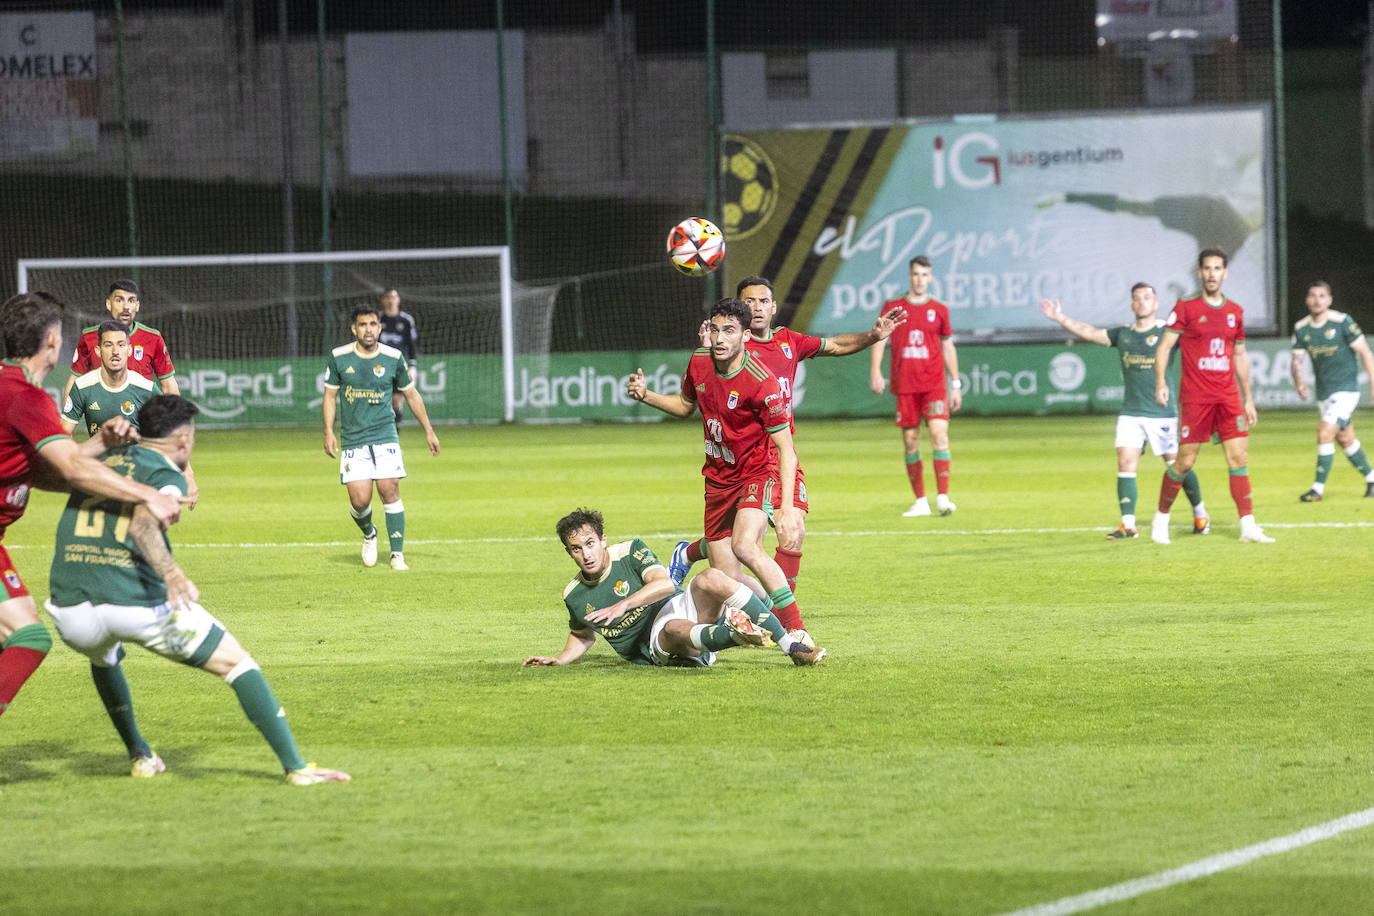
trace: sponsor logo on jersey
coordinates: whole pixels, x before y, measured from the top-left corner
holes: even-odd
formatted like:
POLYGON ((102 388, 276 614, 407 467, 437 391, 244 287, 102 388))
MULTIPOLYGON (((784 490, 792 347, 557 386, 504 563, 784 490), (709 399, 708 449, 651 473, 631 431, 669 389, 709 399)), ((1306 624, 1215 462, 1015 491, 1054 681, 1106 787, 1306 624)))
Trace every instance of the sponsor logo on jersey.
POLYGON ((12 487, 4 493, 3 502, 7 505, 18 508, 22 508, 26 506, 30 488, 28 484, 19 484, 12 487))
POLYGON ((121 412, 126 416, 132 416, 135 410, 135 406, 132 401, 127 400, 121 403, 120 408, 121 412))
POLYGON ((728 395, 727 404, 728 409, 733 409, 738 405, 739 399, 739 393, 733 389, 728 395))
POLYGON ((706 385, 703 383, 696 386, 696 391, 701 392, 705 392, 706 385))
POLYGON ((133 359, 140 362, 144 357, 145 348, 141 345, 135 345, 133 348, 133 359))
POLYGON ((89 409, 94 411, 96 410, 100 410, 100 406, 97 401, 93 400, 89 406, 89 409))
POLYGON ((385 368, 379 364, 374 366, 372 370, 375 377, 382 378, 385 373, 385 368))
POLYGON ((1203 316, 1199 316, 1199 323, 1206 323, 1207 319, 1207 315, 1201 315, 1203 316))
POLYGON ((11 589, 18 590, 22 588, 22 583, 16 571, 12 569, 6 569, 3 573, 4 579, 11 589))
POLYGON ((1236 317, 1234 314, 1228 313, 1226 317, 1228 327, 1233 328, 1236 326, 1236 317))
POLYGON ((620 597, 626 597, 630 592, 630 587, 629 583, 623 580, 617 580, 613 588, 613 593, 620 597))
POLYGON ((350 366, 345 369, 344 374, 354 374, 355 372, 354 367, 350 366))

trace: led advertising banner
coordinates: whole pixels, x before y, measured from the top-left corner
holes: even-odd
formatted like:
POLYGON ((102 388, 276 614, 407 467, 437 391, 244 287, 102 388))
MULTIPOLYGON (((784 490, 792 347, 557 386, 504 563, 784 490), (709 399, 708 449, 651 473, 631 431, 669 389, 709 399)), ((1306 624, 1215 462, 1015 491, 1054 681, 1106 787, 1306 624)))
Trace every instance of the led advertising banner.
POLYGON ((1275 332, 1267 108, 1247 107, 1178 112, 1122 113, 1011 119, 979 118, 888 126, 809 128, 726 135, 722 153, 723 229, 727 239, 727 288, 755 273, 774 280, 782 324, 820 336, 869 328, 883 302, 907 293, 909 259, 924 253, 933 263, 932 295, 947 304, 959 343, 1051 338, 1038 306, 1041 298, 1060 299, 1066 314, 1102 326, 1118 323, 1135 281, 1156 287, 1163 319, 1176 299, 1197 290, 1196 261, 1202 247, 1220 247, 1231 256, 1224 292, 1244 306, 1250 333, 1275 332))

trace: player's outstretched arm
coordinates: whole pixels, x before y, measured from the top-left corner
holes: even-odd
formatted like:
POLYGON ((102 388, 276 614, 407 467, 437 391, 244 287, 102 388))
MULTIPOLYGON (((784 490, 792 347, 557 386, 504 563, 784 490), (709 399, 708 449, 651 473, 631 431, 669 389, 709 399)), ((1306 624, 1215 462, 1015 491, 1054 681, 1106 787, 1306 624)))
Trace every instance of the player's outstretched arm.
POLYGON ((889 338, 898 326, 905 321, 907 314, 903 307, 899 306, 880 315, 870 331, 859 333, 849 333, 826 339, 823 347, 817 355, 822 356, 844 356, 859 352, 889 338))
POLYGON ((1290 352, 1290 376, 1300 399, 1306 400, 1309 396, 1310 391, 1303 377, 1303 372, 1306 354, 1306 350, 1294 348, 1290 352))
POLYGON ((1110 346, 1110 339, 1106 330, 1078 320, 1071 318, 1064 314, 1059 300, 1042 299, 1040 303, 1040 309, 1043 315, 1078 337, 1091 342, 1110 346))
POLYGON ((691 415, 696 409, 696 404, 679 394, 670 396, 655 393, 647 388, 642 368, 638 368, 627 377, 626 389, 628 397, 676 417, 685 418, 691 415))
POLYGON ((337 403, 337 389, 326 386, 323 393, 322 409, 324 428, 324 451, 330 458, 338 458, 338 442, 334 432, 334 426, 337 403))
POLYGON ((98 430, 97 434, 82 442, 79 447, 83 454, 96 457, 109 450, 139 439, 139 434, 126 417, 109 418, 98 430))
POLYGON ((580 658, 594 643, 596 638, 593 630, 571 630, 564 648, 556 657, 533 655, 526 658, 522 664, 523 667, 547 666, 560 666, 569 664, 580 658))
MULTIPOLYGON (((142 504, 164 528, 179 520, 182 501, 180 497, 160 492, 150 487, 121 476, 99 461, 83 452, 73 439, 64 437, 50 440, 42 446, 38 454, 44 461, 48 469, 56 474, 67 487, 127 502, 142 504)), ((64 490, 50 474, 38 474, 34 480, 42 489, 64 490)))
POLYGON ((168 603, 175 609, 183 609, 199 598, 198 590, 175 561, 168 548, 159 522, 140 504, 134 508, 128 531, 144 558, 163 580, 167 587, 168 603))
POLYGON ((407 404, 425 432, 428 446, 433 456, 438 456, 440 452, 440 443, 428 417, 426 408, 416 386, 412 385, 401 392, 407 404))
POLYGON ((883 359, 887 346, 887 340, 883 339, 876 342, 870 351, 870 387, 876 393, 881 395, 885 391, 887 382, 883 369, 883 359))
POLYGON ((1167 406, 1169 402, 1169 388, 1166 375, 1170 354, 1179 336, 1177 331, 1165 330, 1156 351, 1155 368, 1156 400, 1160 405, 1167 406))
POLYGON ((633 609, 646 606, 672 596, 678 588, 668 575, 667 570, 659 565, 643 571, 644 586, 612 605, 586 614, 585 619, 590 623, 605 624, 615 621, 633 609))

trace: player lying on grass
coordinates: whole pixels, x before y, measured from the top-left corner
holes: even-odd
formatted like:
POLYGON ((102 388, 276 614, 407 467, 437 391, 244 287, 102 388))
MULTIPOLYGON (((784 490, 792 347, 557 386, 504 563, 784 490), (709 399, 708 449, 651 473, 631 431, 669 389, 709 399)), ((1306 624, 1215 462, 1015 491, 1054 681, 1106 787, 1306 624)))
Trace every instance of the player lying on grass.
MULTIPOLYGON (((152 777, 166 768, 136 727, 129 688, 120 666, 127 640, 166 658, 204 669, 222 678, 233 689, 247 717, 257 727, 277 755, 292 786, 350 780, 348 774, 308 765, 299 753, 283 711, 253 658, 197 600, 200 593, 175 561, 160 523, 142 504, 74 492, 60 518, 50 576, 51 599, 45 604, 66 644, 89 658, 95 687, 131 757, 133 777, 152 777)), ((157 395, 137 413, 142 442, 113 449, 102 458, 107 468, 168 495, 183 496, 187 485, 183 473, 193 450, 195 405, 177 395, 157 395)))
POLYGON ((786 646, 785 653, 799 666, 817 666, 825 657, 827 651, 790 639, 776 616, 744 585, 714 567, 692 578, 685 592, 677 587, 650 548, 638 538, 608 546, 601 513, 582 507, 559 520, 556 527, 559 538, 580 572, 563 591, 570 631, 564 649, 555 657, 534 655, 525 659, 523 666, 553 666, 570 664, 583 656, 601 634, 621 657, 636 664, 688 667, 712 666, 717 651, 736 646, 786 646))

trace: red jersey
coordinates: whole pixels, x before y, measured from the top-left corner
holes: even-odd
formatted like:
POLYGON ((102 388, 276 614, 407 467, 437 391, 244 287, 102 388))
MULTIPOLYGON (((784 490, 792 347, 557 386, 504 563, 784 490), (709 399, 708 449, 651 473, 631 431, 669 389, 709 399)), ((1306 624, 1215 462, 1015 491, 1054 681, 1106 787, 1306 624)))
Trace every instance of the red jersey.
POLYGON ((29 493, 29 479, 38 450, 51 440, 68 436, 61 424, 56 405, 49 395, 32 382, 26 368, 15 362, 7 360, 0 364, 0 540, 7 527, 21 517, 25 509, 29 493))
POLYGON ((1242 306, 1227 298, 1220 306, 1210 306, 1200 294, 1192 298, 1178 300, 1168 320, 1167 329, 1180 333, 1179 348, 1182 366, 1179 402, 1191 404, 1233 402, 1238 400, 1238 388, 1234 373, 1234 345, 1245 340, 1242 306))
POLYGON ((824 347, 825 339, 811 336, 782 327, 769 330, 767 339, 759 339, 751 335, 745 342, 746 349, 776 376, 786 400, 789 422, 793 421, 793 386, 800 362, 819 354, 824 347))
POLYGON ((913 304, 904 297, 884 303, 880 315, 904 306, 908 314, 906 321, 895 330, 890 339, 891 358, 890 367, 890 390, 895 394, 911 394, 938 391, 943 393, 947 387, 941 342, 953 335, 947 306, 932 298, 921 304, 913 304))
POLYGON ((717 375, 709 348, 703 347, 694 351, 682 381, 682 396, 698 405, 703 421, 705 460, 702 473, 710 482, 723 485, 739 484, 777 470, 778 457, 770 434, 789 427, 788 401, 776 376, 751 354, 746 354, 742 367, 729 376, 717 375))
MULTIPOLYGON (((157 330, 135 322, 130 336, 131 352, 127 362, 128 368, 150 379, 160 380, 172 376, 175 371, 161 333, 157 330)), ((83 331, 73 355, 71 369, 74 374, 81 375, 100 367, 98 326, 92 326, 83 331)))

